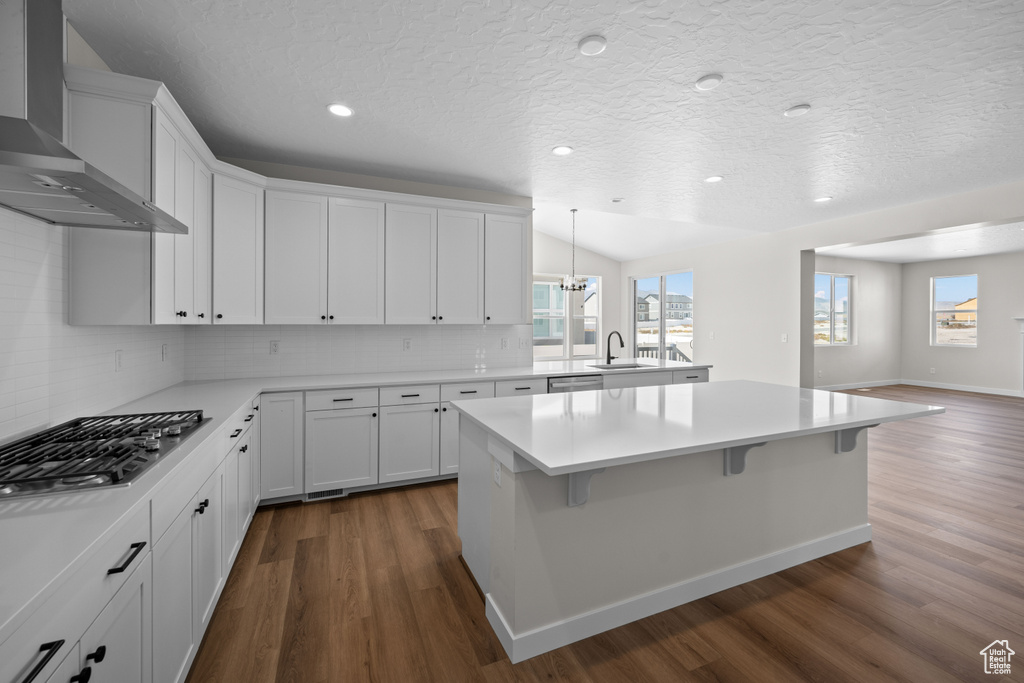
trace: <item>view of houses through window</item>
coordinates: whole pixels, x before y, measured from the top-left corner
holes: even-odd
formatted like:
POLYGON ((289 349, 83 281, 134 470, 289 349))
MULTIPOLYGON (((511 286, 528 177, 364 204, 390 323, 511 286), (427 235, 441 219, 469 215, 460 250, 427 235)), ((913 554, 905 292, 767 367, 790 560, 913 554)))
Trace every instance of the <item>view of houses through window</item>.
POLYGON ((852 286, 852 276, 837 275, 822 273, 815 273, 814 323, 814 345, 843 345, 851 343, 850 327, 851 323, 851 305, 850 298, 852 286))
POLYGON ((539 360, 550 360, 580 358, 597 358, 600 353, 600 300, 599 296, 600 278, 587 276, 586 289, 576 292, 565 292, 560 287, 558 277, 537 275, 533 284, 533 328, 534 359, 539 360))
POLYGON ((680 361, 691 361, 693 356, 693 272, 678 273, 633 280, 634 308, 634 356, 640 358, 661 358, 680 361))
POLYGON ((932 277, 932 345, 969 346, 977 346, 978 296, 978 275, 964 275, 966 276, 932 277))

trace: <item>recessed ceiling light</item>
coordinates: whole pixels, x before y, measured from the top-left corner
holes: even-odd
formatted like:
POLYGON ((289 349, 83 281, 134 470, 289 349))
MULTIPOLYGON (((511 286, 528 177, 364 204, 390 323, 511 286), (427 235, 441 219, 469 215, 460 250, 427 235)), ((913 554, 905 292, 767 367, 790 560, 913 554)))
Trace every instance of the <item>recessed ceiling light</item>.
POLYGON ((613 203, 620 203, 624 201, 624 198, 620 197, 615 197, 617 198, 612 198, 611 201, 613 203))
POLYGON ((797 117, 801 116, 805 114, 811 109, 811 105, 807 104, 801 104, 792 107, 788 109, 784 112, 784 116, 789 117, 797 117))
POLYGON ((833 197, 829 196, 825 196, 814 199, 814 202, 819 203, 825 203, 831 201, 832 201, 833 197))
POLYGON ((340 117, 349 117, 353 115, 353 110, 345 105, 336 103, 328 106, 328 110, 333 114, 340 117))
POLYGON ((710 183, 714 183, 721 182, 724 178, 723 176, 719 176, 711 176, 706 178, 703 182, 710 183))
POLYGON ((561 156, 565 156, 570 154, 574 151, 572 147, 566 146, 556 146, 551 150, 553 155, 561 156))
POLYGON ((697 80, 695 86, 698 90, 705 91, 712 90, 722 83, 724 77, 720 74, 708 74, 697 80))
POLYGON ((597 35, 592 35, 584 38, 579 42, 578 47, 580 53, 586 56, 593 56, 601 53, 605 50, 607 42, 603 36, 597 35))

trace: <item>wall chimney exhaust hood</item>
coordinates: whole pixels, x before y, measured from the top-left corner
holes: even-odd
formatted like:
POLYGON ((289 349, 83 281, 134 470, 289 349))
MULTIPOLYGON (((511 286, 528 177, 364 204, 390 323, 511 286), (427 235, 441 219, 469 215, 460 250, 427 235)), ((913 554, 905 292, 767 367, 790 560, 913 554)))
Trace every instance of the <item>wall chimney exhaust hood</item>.
POLYGON ((56 225, 184 234, 188 232, 187 226, 74 154, 63 145, 63 83, 64 23, 61 0, 0 0, 0 205, 22 214, 56 225))

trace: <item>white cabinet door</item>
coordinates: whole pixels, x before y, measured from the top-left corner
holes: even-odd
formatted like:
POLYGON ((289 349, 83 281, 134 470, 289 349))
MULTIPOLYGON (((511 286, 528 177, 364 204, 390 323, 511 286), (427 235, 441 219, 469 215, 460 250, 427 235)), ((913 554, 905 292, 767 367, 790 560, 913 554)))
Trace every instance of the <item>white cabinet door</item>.
POLYGON ((700 368, 689 370, 677 370, 673 372, 673 383, 677 384, 709 382, 709 372, 708 368, 700 368))
POLYGON ((303 439, 304 413, 302 392, 263 393, 260 404, 260 442, 261 499, 269 499, 303 494, 303 439))
POLYGON ((441 324, 482 324, 484 320, 484 214, 480 213, 442 209, 438 211, 437 236, 437 321, 441 324))
POLYGON ((263 238, 264 210, 263 189, 255 184, 214 173, 213 214, 213 303, 214 324, 261 324, 263 320, 263 302, 264 242, 263 238))
POLYGON ((193 500, 196 513, 193 517, 192 549, 194 582, 193 587, 193 605, 194 633, 201 634, 205 631, 214 610, 216 597, 223 577, 222 552, 223 538, 222 534, 223 468, 219 468, 207 481, 193 500))
POLYGON ((180 683, 188 673, 185 666, 191 659, 197 639, 194 629, 193 608, 193 568, 194 564, 192 535, 196 517, 195 506, 190 504, 178 516, 158 542, 153 551, 153 637, 155 644, 153 659, 155 683, 180 683))
POLYGON ((336 197, 330 199, 328 218, 329 224, 327 282, 327 305, 329 322, 340 324, 383 324, 385 320, 385 204, 381 202, 336 197))
POLYGON ((241 540, 240 533, 240 527, 238 487, 240 447, 248 437, 247 433, 229 452, 222 466, 223 473, 221 521, 222 525, 222 568, 229 569, 239 546, 241 540))
POLYGON ((440 455, 439 474, 457 474, 459 469, 459 413, 451 408, 450 402, 441 402, 440 433, 440 455))
POLYGON ((327 311, 328 235, 328 201, 326 197, 301 193, 274 191, 266 191, 265 252, 265 324, 317 324, 326 321, 327 311))
POLYGON ((493 324, 528 324, 530 320, 530 300, 531 275, 528 271, 527 244, 528 234, 526 217, 487 214, 485 218, 485 256, 484 261, 485 283, 485 322, 493 324))
POLYGON ((254 420, 251 429, 251 433, 252 437, 250 442, 252 457, 252 484, 251 491, 253 514, 258 505, 261 497, 261 438, 262 431, 261 427, 262 423, 261 414, 261 401, 262 397, 257 397, 253 403, 254 420))
POLYGON ((255 508, 252 492, 253 477, 252 472, 252 458, 253 454, 251 445, 254 439, 252 428, 243 443, 238 446, 237 492, 239 529, 238 536, 240 546, 250 522, 255 508))
POLYGON ((437 209, 395 204, 386 204, 385 250, 385 323, 390 324, 436 324, 436 243, 437 209))
POLYGON ((152 626, 152 558, 149 554, 122 586, 86 632, 80 642, 81 672, 87 667, 91 669, 90 679, 100 681, 128 681, 142 683, 150 683, 153 679, 152 655, 153 651, 152 626))
POLYGON ((672 384, 672 377, 673 373, 670 371, 656 371, 633 373, 609 373, 604 376, 603 385, 603 389, 611 389, 629 387, 654 386, 672 384))
POLYGON ((194 325, 197 321, 195 305, 195 222, 197 210, 196 195, 196 177, 200 163, 197 155, 184 140, 179 140, 177 170, 175 193, 175 217, 185 223, 189 228, 189 233, 184 235, 174 235, 174 269, 173 273, 175 321, 179 323, 194 325))
POLYGON ((306 412, 305 492, 310 493, 350 487, 376 484, 378 480, 378 408, 370 408, 316 411, 306 412))
POLYGON ((380 413, 379 483, 434 476, 439 473, 439 404, 427 404, 392 406, 381 406, 380 413))
POLYGON ((194 319, 189 319, 199 324, 212 324, 211 312, 212 296, 212 173, 201 161, 197 165, 194 180, 195 218, 191 231, 194 250, 194 263, 193 268, 194 286, 193 297, 194 319))

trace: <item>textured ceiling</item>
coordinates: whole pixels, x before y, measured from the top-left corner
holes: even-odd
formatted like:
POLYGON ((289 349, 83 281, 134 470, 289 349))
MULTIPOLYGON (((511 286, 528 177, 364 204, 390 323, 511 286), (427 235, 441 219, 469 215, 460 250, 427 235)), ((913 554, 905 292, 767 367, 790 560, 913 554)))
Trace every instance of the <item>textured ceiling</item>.
POLYGON ((819 249, 818 252, 829 256, 896 263, 907 263, 981 256, 1007 252, 1024 251, 1024 221, 994 226, 976 226, 948 230, 906 239, 854 246, 819 249))
POLYGON ((1019 0, 831 0, 827 1, 677 0, 516 0, 69 0, 64 8, 71 22, 114 70, 165 82, 216 154, 533 196, 541 208, 536 227, 565 239, 569 234, 568 208, 575 207, 603 230, 576 232, 579 244, 620 259, 843 216, 1024 178, 1024 3, 1019 0), (608 37, 607 51, 587 58, 575 50, 579 39, 595 32, 608 37), (725 74, 724 84, 706 93, 692 87, 697 78, 712 71, 725 74), (337 100, 354 108, 356 116, 338 120, 324 109, 337 100), (814 107, 802 118, 784 118, 782 111, 801 102, 814 107), (550 148, 563 144, 576 148, 570 157, 554 157, 550 148), (634 235, 636 230, 658 236, 649 246, 634 235), (720 184, 701 182, 710 174, 726 176, 720 184), (836 198, 826 205, 810 201, 825 194, 836 198))

